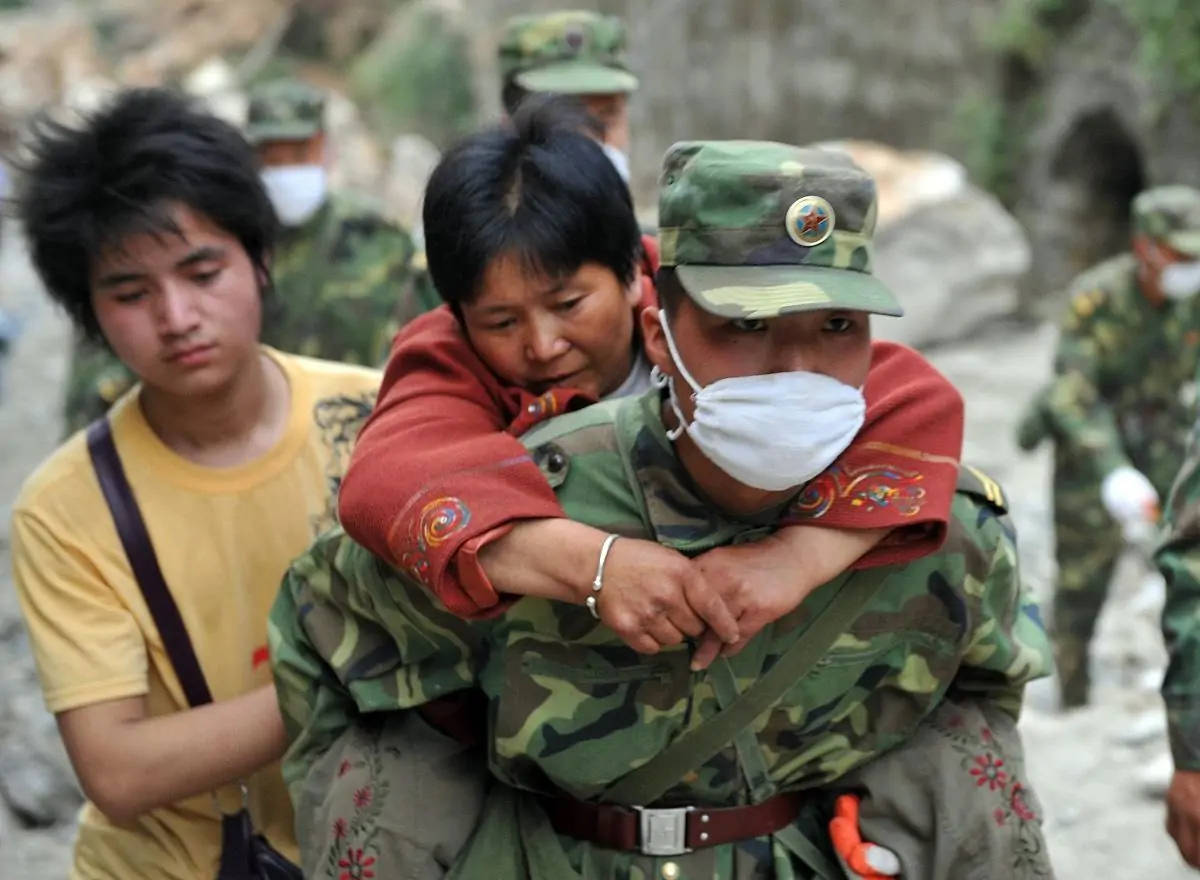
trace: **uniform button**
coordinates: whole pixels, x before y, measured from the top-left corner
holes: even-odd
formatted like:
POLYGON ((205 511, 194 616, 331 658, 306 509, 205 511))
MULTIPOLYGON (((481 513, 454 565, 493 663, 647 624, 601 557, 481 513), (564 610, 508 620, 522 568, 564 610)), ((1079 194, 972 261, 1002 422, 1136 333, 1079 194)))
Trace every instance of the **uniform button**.
POLYGON ((672 861, 665 862, 661 869, 661 875, 664 880, 677 880, 680 876, 680 870, 678 864, 672 861))
POLYGON ((536 414, 537 410, 537 404, 529 404, 527 407, 527 413, 532 414, 536 414))
POLYGON ((564 469, 567 463, 566 457, 563 453, 556 451, 547 456, 547 468, 552 473, 559 473, 564 469))

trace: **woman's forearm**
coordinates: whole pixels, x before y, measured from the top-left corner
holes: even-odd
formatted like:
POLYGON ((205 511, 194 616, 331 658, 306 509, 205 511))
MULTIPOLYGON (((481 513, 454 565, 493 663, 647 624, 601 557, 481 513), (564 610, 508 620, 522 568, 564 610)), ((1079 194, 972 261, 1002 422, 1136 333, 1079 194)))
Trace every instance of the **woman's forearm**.
POLYGON ((565 519, 539 519, 517 522, 509 533, 485 545, 478 553, 478 560, 488 578, 499 592, 514 595, 531 596, 581 604, 588 594, 602 544, 607 533, 590 526, 565 519))

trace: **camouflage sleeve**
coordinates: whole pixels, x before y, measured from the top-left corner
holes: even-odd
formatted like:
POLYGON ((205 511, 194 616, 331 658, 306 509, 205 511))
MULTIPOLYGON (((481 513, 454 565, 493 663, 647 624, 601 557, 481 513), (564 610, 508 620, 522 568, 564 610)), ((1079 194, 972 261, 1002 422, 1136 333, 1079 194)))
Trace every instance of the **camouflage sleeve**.
POLYGON ((337 247, 344 247, 346 237, 354 237, 353 261, 356 272, 340 274, 336 280, 331 280, 326 296, 343 303, 358 303, 357 308, 368 311, 358 354, 364 365, 380 366, 386 361, 392 340, 404 320, 410 319, 414 315, 401 316, 408 290, 412 284, 411 262, 414 252, 412 241, 406 232, 394 225, 375 218, 359 221, 366 229, 356 235, 358 223, 349 220, 343 226, 343 239, 337 247))
POLYGON ((1072 308, 1063 324, 1055 361, 1055 378, 1042 396, 1041 403, 1049 428, 1057 443, 1076 461, 1085 462, 1093 468, 1098 480, 1119 467, 1129 465, 1115 416, 1101 392, 1100 373, 1101 352, 1098 338, 1104 323, 1097 315, 1096 297, 1102 296, 1097 290, 1077 293, 1072 302, 1072 308))
MULTIPOLYGON (((282 772, 293 804, 298 805, 303 782, 311 768, 332 745, 342 731, 350 726, 354 709, 353 700, 309 641, 302 620, 301 609, 312 609, 313 601, 306 578, 294 568, 287 574, 269 615, 268 632, 276 692, 289 744, 283 759, 282 772)), ((305 556, 296 564, 301 565, 308 560, 305 556)))
POLYGON ((289 568, 269 617, 268 630, 278 700, 290 744, 283 760, 283 775, 295 802, 307 773, 360 713, 392 711, 416 706, 473 685, 478 632, 433 603, 428 596, 336 529, 323 536, 289 568))
POLYGON ((1193 430, 1188 452, 1167 503, 1163 542, 1157 551, 1156 561, 1166 580, 1166 600, 1162 618, 1164 638, 1168 654, 1168 667, 1163 680, 1162 691, 1167 710, 1169 739, 1176 768, 1200 772, 1200 429, 1199 423, 1193 430))
POLYGON ((416 253, 410 234, 367 206, 341 197, 332 203, 333 218, 319 228, 313 241, 299 240, 276 258, 275 281, 288 305, 278 317, 264 324, 263 342, 285 350, 316 357, 380 367, 386 360, 393 339, 400 326, 422 312, 435 294, 425 274, 414 263, 416 253))
POLYGON ((983 698, 1016 719, 1019 715, 1025 685, 1030 681, 1048 675, 1052 669, 1051 651, 1038 606, 1031 593, 1022 583, 1019 572, 1015 533, 1007 516, 998 516, 994 508, 972 504, 967 508, 957 505, 954 514, 979 520, 977 549, 989 559, 986 577, 977 584, 968 583, 966 589, 977 601, 970 636, 950 692, 957 698, 983 698))

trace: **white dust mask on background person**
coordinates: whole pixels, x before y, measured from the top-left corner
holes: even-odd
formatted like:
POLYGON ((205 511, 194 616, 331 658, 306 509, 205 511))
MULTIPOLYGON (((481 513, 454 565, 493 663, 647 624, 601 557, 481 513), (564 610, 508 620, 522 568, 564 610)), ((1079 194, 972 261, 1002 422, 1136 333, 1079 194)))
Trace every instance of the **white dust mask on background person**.
POLYGON ((673 441, 685 430, 703 454, 733 478, 746 485, 765 490, 776 491, 801 486, 826 469, 850 445, 865 419, 865 401, 860 390, 823 374, 800 371, 720 379, 701 388, 682 361, 669 328, 666 313, 660 309, 660 319, 672 360, 693 391, 694 410, 691 424, 686 421, 679 406, 673 381, 656 370, 658 384, 668 386, 670 402, 681 425, 667 434, 673 441))
POLYGON ((261 176, 269 197, 282 224, 286 226, 300 226, 312 217, 325 201, 327 186, 327 173, 325 168, 318 164, 269 166, 262 169, 261 176))
POLYGON ((1173 263, 1163 268, 1160 279, 1160 285, 1164 295, 1171 299, 1176 300, 1186 299, 1200 292, 1200 261, 1173 263))
POLYGON ((625 152, 604 142, 600 142, 600 146, 606 156, 617 171, 624 181, 628 184, 630 180, 630 164, 628 156, 625 152))

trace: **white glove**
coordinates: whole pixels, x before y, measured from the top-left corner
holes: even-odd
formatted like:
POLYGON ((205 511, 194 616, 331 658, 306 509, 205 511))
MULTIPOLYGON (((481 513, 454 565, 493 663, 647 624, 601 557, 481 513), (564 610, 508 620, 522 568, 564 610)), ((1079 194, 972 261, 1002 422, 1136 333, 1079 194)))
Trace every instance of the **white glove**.
POLYGON ((1139 526, 1157 521, 1159 509, 1159 496, 1150 481, 1138 470, 1129 466, 1122 466, 1109 473, 1104 479, 1101 486, 1101 497, 1106 510, 1123 529, 1137 530, 1139 526))

